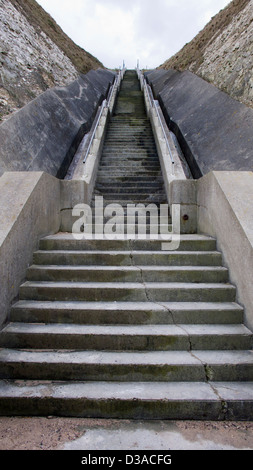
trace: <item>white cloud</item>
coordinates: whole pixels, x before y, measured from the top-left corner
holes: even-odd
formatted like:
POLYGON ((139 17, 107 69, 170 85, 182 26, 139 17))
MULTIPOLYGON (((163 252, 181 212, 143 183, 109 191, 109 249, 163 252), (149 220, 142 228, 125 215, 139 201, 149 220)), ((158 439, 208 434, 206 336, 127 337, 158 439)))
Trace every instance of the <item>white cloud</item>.
POLYGON ((128 68, 134 68, 138 58, 140 61, 140 65, 152 68, 158 66, 181 48, 185 43, 190 41, 220 9, 224 8, 229 2, 228 0, 180 0, 72 0, 37 0, 40 5, 51 14, 64 31, 79 45, 99 59, 106 67, 111 68, 119 66, 124 59, 128 68))

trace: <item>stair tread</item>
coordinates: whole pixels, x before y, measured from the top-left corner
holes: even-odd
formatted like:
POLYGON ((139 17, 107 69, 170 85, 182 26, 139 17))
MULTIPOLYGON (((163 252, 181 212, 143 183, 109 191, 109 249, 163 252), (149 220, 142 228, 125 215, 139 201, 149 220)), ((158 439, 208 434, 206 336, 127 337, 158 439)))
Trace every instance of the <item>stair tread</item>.
POLYGON ((55 323, 102 324, 112 325, 119 324, 187 324, 241 324, 243 321, 243 308, 238 304, 234 302, 164 302, 160 303, 147 301, 143 302, 103 301, 98 302, 86 301, 59 301, 20 300, 12 306, 11 313, 11 320, 15 322, 23 321, 35 323, 55 323))
POLYGON ((90 289, 91 288, 105 289, 109 288, 122 289, 145 289, 145 287, 149 289, 171 289, 178 288, 182 289, 184 288, 201 289, 205 288, 212 289, 230 289, 234 290, 236 288, 232 284, 222 283, 210 283, 176 282, 145 282, 145 286, 142 282, 136 282, 132 281, 128 282, 102 282, 74 281, 76 282, 68 281, 25 281, 20 287, 54 287, 90 289))
POLYGON ((253 401, 253 382, 212 382, 208 383, 200 382, 161 382, 157 383, 153 382, 127 382, 129 383, 103 381, 99 382, 51 382, 49 387, 48 381, 21 381, 10 380, 6 381, 0 381, 0 397, 7 397, 18 398, 23 396, 27 398, 38 397, 42 399, 50 397, 62 399, 78 399, 82 398, 87 399, 110 399, 119 400, 134 399, 155 401, 160 400, 180 402, 185 400, 194 401, 214 402, 222 400, 236 400, 241 399, 253 401))
POLYGON ((106 266, 98 264, 94 266, 80 265, 76 266, 66 265, 31 265, 29 270, 61 270, 65 271, 69 270, 74 272, 75 271, 96 271, 94 272, 103 271, 113 271, 130 272, 128 271, 139 272, 141 270, 145 272, 149 271, 158 272, 182 272, 186 271, 189 272, 193 271, 198 272, 204 272, 208 271, 215 272, 228 272, 227 268, 222 266, 157 266, 153 265, 135 266, 106 266))
MULTIPOLYGON (((205 240, 212 241, 216 242, 215 238, 214 238, 210 236, 199 234, 180 234, 180 237, 182 241, 197 241, 197 242, 205 240)), ((44 237, 40 240, 74 240, 74 237, 72 233, 64 232, 60 232, 58 233, 53 235, 49 235, 45 237, 44 237)))
POLYGON ((150 309, 159 311, 190 310, 212 309, 216 310, 238 310, 243 311, 243 307, 235 302, 163 302, 162 304, 158 304, 155 302, 123 302, 117 301, 109 302, 103 301, 99 302, 79 301, 49 301, 25 300, 21 300, 14 304, 12 308, 42 308, 49 309, 53 308, 77 310, 81 309, 102 310, 112 310, 110 309, 121 311, 130 310, 134 311, 139 310, 150 310, 150 309))
MULTIPOLYGON (((168 257, 170 254, 172 258, 176 256, 178 257, 182 256, 185 257, 189 255, 196 256, 211 256, 215 255, 219 256, 222 254, 218 251, 214 250, 200 250, 202 251, 188 250, 183 251, 165 250, 161 251, 157 250, 155 251, 151 249, 149 250, 113 250, 88 250, 84 252, 81 248, 79 249, 68 249, 38 250, 34 252, 37 254, 59 254, 63 253, 68 254, 80 254, 84 256, 93 255, 103 255, 122 256, 129 257, 132 255, 138 258, 138 255, 153 256, 158 256, 162 257, 164 256, 168 257)), ((84 240, 87 241, 94 241, 92 240, 84 240)))
POLYGON ((182 324, 178 325, 168 325, 164 324, 156 325, 91 325, 87 324, 83 325, 58 323, 56 324, 40 324, 17 322, 11 322, 2 331, 3 335, 8 334, 43 334, 88 335, 92 334, 97 335, 132 335, 143 336, 147 335, 158 336, 183 336, 206 335, 239 335, 252 336, 253 334, 244 324, 208 325, 186 325, 182 324))
POLYGON ((187 351, 111 351, 85 350, 86 351, 73 350, 30 350, 12 349, 4 348, 0 350, 0 363, 39 363, 43 364, 50 363, 62 363, 74 365, 75 364, 97 364, 104 365, 113 364, 118 366, 123 365, 161 365, 163 364, 180 366, 184 364, 203 367, 214 365, 241 365, 245 364, 253 366, 253 350, 209 350, 205 351, 201 350, 187 351))

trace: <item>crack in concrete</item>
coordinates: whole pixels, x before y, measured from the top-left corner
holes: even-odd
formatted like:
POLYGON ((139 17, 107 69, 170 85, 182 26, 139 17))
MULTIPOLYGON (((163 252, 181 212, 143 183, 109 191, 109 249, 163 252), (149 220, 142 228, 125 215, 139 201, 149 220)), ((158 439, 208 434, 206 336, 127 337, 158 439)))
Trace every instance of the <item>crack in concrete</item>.
POLYGON ((139 269, 141 276, 141 282, 143 285, 145 289, 145 294, 148 302, 154 303, 155 304, 161 307, 166 311, 168 312, 172 320, 173 324, 182 330, 187 336, 189 343, 189 350, 191 353, 192 348, 191 339, 189 334, 181 325, 176 322, 172 312, 167 306, 162 303, 157 301, 152 298, 150 298, 150 294, 147 286, 143 276, 143 271, 142 267, 139 266, 134 263, 133 254, 133 248, 131 245, 131 251, 130 255, 132 263, 133 266, 139 269))
POLYGON ((147 301, 155 304, 161 307, 168 312, 172 320, 173 324, 182 330, 187 336, 189 344, 189 352, 191 356, 202 364, 207 385, 209 386, 215 395, 219 399, 221 409, 220 410, 221 416, 225 421, 227 416, 229 412, 229 408, 228 404, 221 396, 218 391, 215 387, 211 382, 213 378, 213 371, 210 365, 202 361, 193 351, 193 347, 190 334, 181 324, 177 323, 175 319, 172 311, 165 305, 161 302, 159 302, 150 297, 150 293, 146 284, 143 274, 143 270, 141 266, 136 265, 133 255, 134 247, 131 239, 129 244, 131 251, 130 253, 131 265, 139 269, 141 277, 141 283, 143 284, 147 301))

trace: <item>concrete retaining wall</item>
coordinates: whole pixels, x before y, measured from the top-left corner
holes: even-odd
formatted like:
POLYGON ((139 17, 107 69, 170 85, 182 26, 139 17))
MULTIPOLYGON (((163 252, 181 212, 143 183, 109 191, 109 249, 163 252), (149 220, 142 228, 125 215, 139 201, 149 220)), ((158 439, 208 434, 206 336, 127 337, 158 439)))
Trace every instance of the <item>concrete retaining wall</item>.
POLYGON ((192 172, 194 178, 198 178, 212 171, 243 171, 252 171, 253 165, 253 110, 233 99, 214 86, 189 71, 179 72, 172 70, 164 70, 160 69, 145 74, 148 82, 151 86, 155 97, 159 101, 169 127, 176 135, 192 172))
POLYGON ((57 87, 46 91, 0 125, 0 175, 7 171, 44 171, 59 178, 63 177, 85 133, 89 131, 99 105, 107 95, 110 87, 115 78, 115 73, 100 69, 81 76, 67 87, 57 87))
POLYGON ((224 263, 229 269, 231 283, 235 284, 237 288, 238 301, 245 307, 245 324, 253 331, 253 203, 253 172, 223 172, 212 172, 197 180, 173 181, 170 186, 170 204, 181 204, 182 215, 186 214, 190 218, 187 222, 189 230, 182 224, 183 231, 187 233, 194 231, 210 235, 216 238, 218 248, 222 251, 224 263))
POLYGON ((25 280, 27 267, 32 261, 33 252, 38 248, 39 239, 45 235, 58 232, 60 225, 60 203, 61 199, 60 188, 61 181, 54 177, 48 174, 40 172, 6 172, 0 179, 0 286, 0 326, 6 321, 11 303, 18 294, 20 284, 25 280))

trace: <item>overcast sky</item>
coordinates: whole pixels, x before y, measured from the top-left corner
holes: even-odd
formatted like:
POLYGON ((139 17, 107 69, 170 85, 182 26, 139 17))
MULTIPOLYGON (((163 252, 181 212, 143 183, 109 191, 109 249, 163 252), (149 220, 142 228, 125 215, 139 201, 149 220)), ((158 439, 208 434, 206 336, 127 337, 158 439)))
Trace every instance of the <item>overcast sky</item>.
POLYGON ((176 53, 200 31, 212 17, 228 4, 230 0, 36 0, 54 18, 68 36, 77 44, 96 57, 108 68, 118 67, 124 60, 127 68, 135 68, 139 58, 140 67, 155 68, 176 53))

